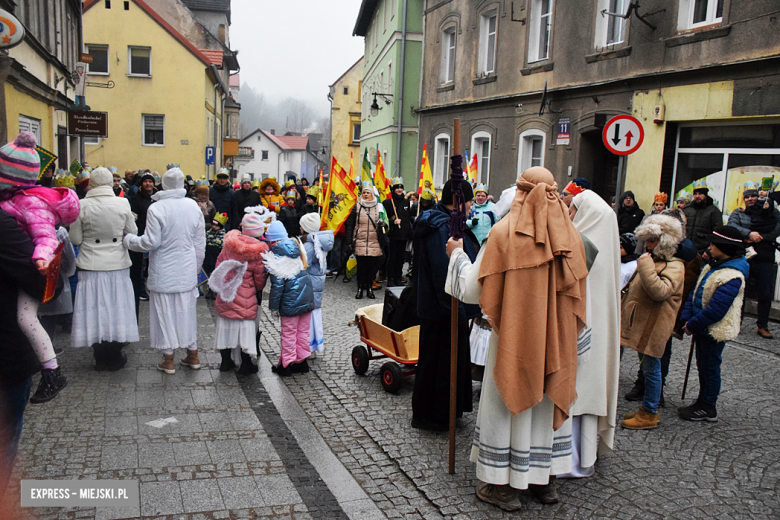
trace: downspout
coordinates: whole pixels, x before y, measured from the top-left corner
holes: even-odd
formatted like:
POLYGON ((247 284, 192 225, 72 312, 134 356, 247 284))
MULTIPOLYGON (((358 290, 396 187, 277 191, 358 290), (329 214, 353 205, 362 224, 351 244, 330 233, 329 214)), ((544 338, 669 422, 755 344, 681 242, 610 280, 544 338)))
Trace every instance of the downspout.
MULTIPOLYGON (((332 156, 332 144, 333 138, 332 134, 333 122, 332 118, 333 116, 333 99, 329 89, 327 97, 330 103, 330 116, 329 135, 328 150, 328 154, 332 156)), ((332 161, 329 157, 325 164, 329 169, 332 161)), ((331 172, 328 172, 328 179, 330 180, 329 176, 331 172)), ((360 93, 357 94, 360 95, 360 93)), ((322 189, 322 187, 319 188, 322 189)))
POLYGON ((214 151, 215 155, 214 160, 214 171, 213 178, 216 179, 217 168, 216 155, 217 145, 216 147, 217 132, 218 134, 216 110, 217 106, 217 95, 218 97, 217 91, 220 86, 218 80, 214 88, 215 99, 214 106, 214 151))
POLYGON ((395 173, 397 177, 401 176, 401 161, 402 139, 403 113, 405 62, 407 23, 407 14, 408 0, 404 0, 403 4, 402 23, 401 48, 401 64, 399 76, 399 86, 398 109, 396 163, 395 173))

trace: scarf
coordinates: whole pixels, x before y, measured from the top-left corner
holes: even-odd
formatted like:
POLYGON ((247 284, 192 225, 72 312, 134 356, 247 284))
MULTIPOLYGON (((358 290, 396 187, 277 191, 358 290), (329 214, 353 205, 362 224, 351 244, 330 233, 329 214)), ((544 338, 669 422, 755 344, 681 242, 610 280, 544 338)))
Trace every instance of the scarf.
POLYGON ((579 330, 585 323, 587 269, 584 246, 568 215, 567 208, 557 195, 557 186, 551 173, 544 168, 534 167, 524 172, 516 183, 517 189, 509 214, 492 228, 480 269, 479 280, 483 287, 480 299, 480 305, 498 334, 498 351, 493 376, 502 400, 513 415, 528 409, 541 402, 545 393, 555 405, 553 427, 557 430, 568 417, 569 408, 576 397, 577 339, 579 330))

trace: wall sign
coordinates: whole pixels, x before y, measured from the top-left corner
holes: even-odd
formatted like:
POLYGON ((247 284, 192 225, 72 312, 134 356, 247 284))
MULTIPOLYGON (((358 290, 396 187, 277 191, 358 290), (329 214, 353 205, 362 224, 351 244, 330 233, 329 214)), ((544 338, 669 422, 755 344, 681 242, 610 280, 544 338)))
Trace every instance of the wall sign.
POLYGON ((72 111, 68 113, 68 134, 73 135, 108 138, 108 116, 107 112, 76 111, 72 111))
POLYGON ((557 127, 557 132, 556 145, 570 145, 570 133, 571 119, 568 117, 563 117, 558 120, 557 127))
POLYGON ((10 48, 20 44, 23 38, 24 38, 25 32, 23 24, 7 11, 0 9, 0 48, 10 48))

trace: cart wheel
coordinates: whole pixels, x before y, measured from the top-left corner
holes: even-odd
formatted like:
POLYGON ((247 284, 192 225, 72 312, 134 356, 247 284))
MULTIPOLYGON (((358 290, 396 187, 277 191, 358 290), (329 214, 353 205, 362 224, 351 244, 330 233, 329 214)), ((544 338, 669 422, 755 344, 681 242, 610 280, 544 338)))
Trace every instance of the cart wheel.
POLYGON ((353 368, 358 375, 364 375, 367 371, 369 367, 369 356, 367 350, 364 346, 359 345, 353 348, 351 357, 352 363, 353 368))
POLYGON ((387 392, 395 394, 401 389, 403 375, 399 365, 389 362, 383 365, 380 371, 382 381, 382 385, 387 392))

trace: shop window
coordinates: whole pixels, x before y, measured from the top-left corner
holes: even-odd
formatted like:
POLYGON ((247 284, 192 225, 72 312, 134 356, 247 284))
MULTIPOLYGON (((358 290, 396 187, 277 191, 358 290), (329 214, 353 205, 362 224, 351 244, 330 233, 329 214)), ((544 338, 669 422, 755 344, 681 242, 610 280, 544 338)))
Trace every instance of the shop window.
POLYGON ((549 53, 552 22, 553 0, 531 0, 531 6, 529 40, 528 46, 529 50, 528 63, 549 59, 549 53))
POLYGON ((132 76, 151 76, 151 48, 145 47, 128 47, 128 74, 132 76))
POLYGON ((142 115, 143 125, 143 145, 148 146, 164 146, 165 124, 165 115, 151 115, 145 114, 142 115))

